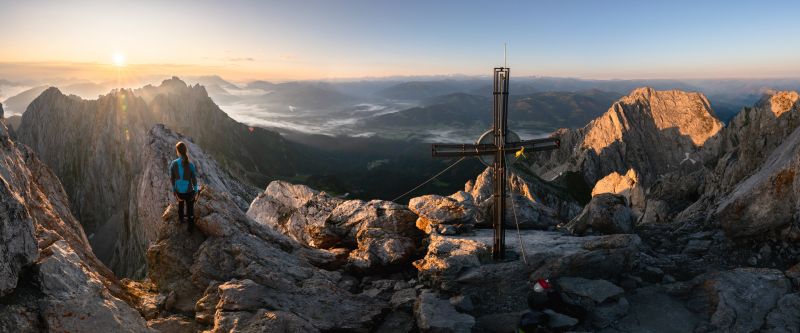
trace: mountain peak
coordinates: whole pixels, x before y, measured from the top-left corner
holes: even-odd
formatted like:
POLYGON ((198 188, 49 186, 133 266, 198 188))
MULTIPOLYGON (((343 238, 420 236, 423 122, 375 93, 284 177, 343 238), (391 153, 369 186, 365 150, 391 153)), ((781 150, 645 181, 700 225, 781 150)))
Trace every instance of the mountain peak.
POLYGON ((587 127, 587 135, 583 146, 594 150, 598 153, 613 143, 621 140, 625 132, 642 129, 641 124, 649 123, 659 131, 668 131, 674 128, 681 135, 690 138, 694 145, 701 146, 723 128, 723 124, 715 116, 706 97, 700 93, 675 90, 659 91, 649 87, 642 87, 634 90, 627 96, 623 97, 612 106, 607 113, 590 123, 587 127))
POLYGON ((800 99, 800 95, 795 91, 778 91, 771 94, 766 95, 762 102, 763 103, 768 103, 773 114, 778 117, 784 113, 798 107, 798 102, 800 99))

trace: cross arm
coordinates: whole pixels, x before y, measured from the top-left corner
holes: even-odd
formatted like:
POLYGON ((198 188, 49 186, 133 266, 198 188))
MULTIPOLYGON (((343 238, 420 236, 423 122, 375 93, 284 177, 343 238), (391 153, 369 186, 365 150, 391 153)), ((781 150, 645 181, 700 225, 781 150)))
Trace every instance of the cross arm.
POLYGON ((494 144, 432 144, 432 156, 437 157, 452 157, 473 156, 477 156, 494 154, 497 150, 494 144))
POLYGON ((530 151, 545 151, 554 150, 560 148, 561 142, 559 138, 546 138, 542 139, 524 140, 516 142, 510 142, 506 144, 506 148, 512 150, 517 150, 524 147, 526 149, 530 151))

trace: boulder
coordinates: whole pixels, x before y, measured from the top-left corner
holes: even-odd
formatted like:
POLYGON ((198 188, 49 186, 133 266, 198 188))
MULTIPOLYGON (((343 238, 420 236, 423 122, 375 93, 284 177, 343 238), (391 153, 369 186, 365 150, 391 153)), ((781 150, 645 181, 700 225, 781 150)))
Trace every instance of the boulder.
POLYGON ((416 222, 417 229, 418 228, 426 233, 437 232, 443 234, 452 234, 468 232, 472 229, 475 223, 475 208, 472 202, 471 195, 465 192, 459 192, 450 197, 445 197, 437 195, 427 195, 410 199, 408 208, 419 216, 416 222), (452 232, 446 232, 451 225, 455 230, 452 232), (453 197, 457 196, 460 200, 453 197))
POLYGON ((624 234, 633 232, 634 216, 626 201, 625 197, 615 194, 605 193, 594 196, 590 202, 584 209, 581 214, 564 226, 564 228, 574 234, 580 235, 591 234, 624 234))
POLYGON ((407 264, 416 253, 421 235, 414 225, 418 216, 404 206, 387 201, 373 200, 368 202, 360 200, 343 200, 331 197, 325 193, 316 191, 306 186, 274 181, 253 202, 246 214, 252 219, 284 234, 300 243, 314 248, 347 250, 347 268, 359 271, 379 270, 407 264))
POLYGON ((471 332, 475 322, 475 318, 467 314, 459 313, 448 300, 439 298, 437 294, 429 290, 421 291, 414 308, 417 325, 421 332, 439 332, 466 333, 471 332))
POLYGON ((591 310, 599 304, 606 302, 608 300, 617 300, 624 293, 623 289, 608 281, 600 279, 588 279, 577 277, 563 277, 558 279, 557 283, 559 287, 562 296, 567 303, 578 306, 588 310, 591 310))
POLYGON ((332 211, 344 201, 331 197, 326 193, 316 191, 304 185, 295 185, 282 181, 274 181, 269 184, 264 192, 260 193, 252 203, 247 211, 247 215, 254 220, 268 226, 301 243, 317 248, 328 248, 333 247, 341 241, 338 237, 325 228, 325 222, 330 216, 332 211))
POLYGON ((637 220, 641 216, 645 207, 645 190, 639 181, 639 176, 634 169, 629 169, 624 175, 616 172, 612 172, 601 179, 596 183, 591 193, 592 197, 602 194, 607 193, 622 195, 626 200, 629 207, 631 207, 634 216, 637 220))
POLYGON ((751 332, 760 330, 764 324, 768 314, 775 308, 779 300, 791 290, 791 284, 782 272, 774 269, 739 268, 731 270, 704 274, 693 279, 690 284, 692 288, 690 293, 689 308, 696 312, 710 314, 710 324, 718 330, 732 332, 751 332))

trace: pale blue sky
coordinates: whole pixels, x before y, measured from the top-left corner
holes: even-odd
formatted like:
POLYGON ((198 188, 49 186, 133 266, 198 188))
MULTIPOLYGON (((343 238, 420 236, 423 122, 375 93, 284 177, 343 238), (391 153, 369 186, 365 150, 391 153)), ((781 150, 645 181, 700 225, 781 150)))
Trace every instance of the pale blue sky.
POLYGON ((128 64, 145 72, 155 66, 185 65, 185 70, 244 78, 316 78, 440 74, 483 74, 502 62, 502 43, 508 42, 510 66, 516 74, 600 78, 707 78, 730 77, 800 77, 800 1, 347 1, 38 1, 13 2, 2 0, 0 6, 0 62, 80 63, 87 66, 110 63, 113 54, 122 53, 128 64))

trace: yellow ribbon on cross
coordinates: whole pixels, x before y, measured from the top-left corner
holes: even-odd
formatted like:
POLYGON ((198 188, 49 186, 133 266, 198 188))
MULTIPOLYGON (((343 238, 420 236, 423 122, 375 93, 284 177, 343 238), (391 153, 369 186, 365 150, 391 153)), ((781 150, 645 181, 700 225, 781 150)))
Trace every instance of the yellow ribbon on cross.
POLYGON ((527 159, 527 158, 524 151, 525 150, 524 146, 520 148, 520 150, 515 153, 515 157, 518 159, 519 159, 521 155, 522 157, 527 159))

